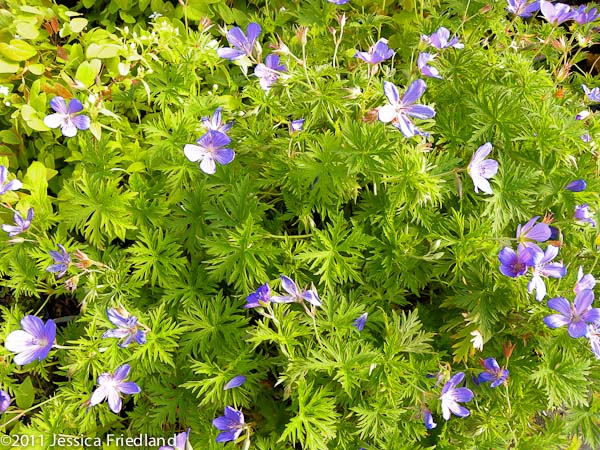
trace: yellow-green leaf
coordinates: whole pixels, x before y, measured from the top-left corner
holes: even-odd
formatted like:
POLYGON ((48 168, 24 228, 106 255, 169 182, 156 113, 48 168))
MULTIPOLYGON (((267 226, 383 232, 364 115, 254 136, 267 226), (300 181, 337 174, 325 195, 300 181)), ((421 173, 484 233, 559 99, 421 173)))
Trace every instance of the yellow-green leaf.
POLYGON ((0 73, 17 73, 19 70, 20 66, 17 64, 12 63, 0 58, 0 73))
POLYGON ((87 25, 88 23, 88 19, 78 17, 71 20, 70 23, 71 30, 76 33, 78 33, 82 31, 87 25))
POLYGON ((85 88, 87 88, 94 84, 96 78, 100 71, 102 63, 99 59, 93 59, 90 61, 85 61, 80 64, 77 70, 75 77, 76 81, 80 82, 85 88))
POLYGON ((4 43, 0 43, 0 54, 11 60, 16 61, 24 61, 36 55, 37 53, 36 49, 32 46, 26 42, 22 40, 12 39, 9 44, 4 43))
POLYGON ((36 39, 39 35, 39 26, 35 20, 33 21, 18 21, 16 24, 16 28, 17 34, 26 39, 36 39))
POLYGON ((86 53, 86 59, 99 58, 103 59, 108 58, 112 58, 118 55, 119 51, 122 50, 120 46, 113 44, 95 44, 93 43, 88 46, 86 53))

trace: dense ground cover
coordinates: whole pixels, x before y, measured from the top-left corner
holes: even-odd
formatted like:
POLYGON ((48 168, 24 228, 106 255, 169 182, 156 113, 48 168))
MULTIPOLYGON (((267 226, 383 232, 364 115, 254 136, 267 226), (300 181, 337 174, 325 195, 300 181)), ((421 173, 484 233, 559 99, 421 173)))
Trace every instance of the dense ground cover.
POLYGON ((129 448, 124 438, 144 437, 130 446, 211 449, 520 449, 600 447, 600 311, 593 299, 600 241, 596 226, 599 195, 596 105, 600 95, 593 45, 597 38, 597 10, 549 3, 458 1, 234 1, 190 0, 184 3, 121 0, 73 2, 61 5, 39 0, 0 2, 0 182, 1 222, 0 431, 13 437, 0 440, 0 448, 129 448))

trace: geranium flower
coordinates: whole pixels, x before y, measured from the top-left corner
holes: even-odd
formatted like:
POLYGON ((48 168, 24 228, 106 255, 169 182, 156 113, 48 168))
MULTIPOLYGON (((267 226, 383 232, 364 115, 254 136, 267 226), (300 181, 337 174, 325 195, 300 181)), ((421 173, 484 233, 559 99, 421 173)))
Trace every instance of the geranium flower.
POLYGON ((246 299, 247 303, 243 306, 246 308, 252 308, 259 307, 263 306, 271 301, 271 291, 267 282, 258 288, 255 292, 250 294, 246 299))
POLYGON ((353 325, 360 333, 364 328, 368 317, 368 313, 364 313, 358 317, 353 323, 353 325))
POLYGON ((516 237, 517 241, 527 247, 534 247, 540 249, 537 245, 532 243, 532 241, 543 242, 551 238, 552 231, 550 226, 544 222, 536 223, 540 216, 535 216, 524 225, 519 224, 517 228, 516 237))
POLYGON ((77 115, 83 108, 82 103, 77 98, 72 98, 67 106, 64 98, 57 96, 50 101, 50 107, 56 112, 45 117, 43 121, 46 126, 53 129, 60 127, 62 135, 68 137, 73 137, 77 134, 77 130, 87 130, 90 126, 90 118, 86 115, 77 115))
POLYGON ((423 418, 426 429, 429 430, 433 429, 437 427, 437 423, 434 422, 431 411, 426 407, 423 410, 423 418))
POLYGON ((111 323, 117 327, 116 329, 107 330, 102 336, 102 338, 117 338, 122 340, 118 345, 122 348, 126 348, 130 345, 131 341, 135 339, 136 342, 141 345, 146 343, 146 331, 141 328, 137 318, 138 317, 132 316, 123 308, 116 309, 114 308, 107 309, 107 315, 111 323))
POLYGON ((588 204, 577 205, 574 214, 574 219, 578 221, 586 223, 590 223, 592 227, 596 227, 596 221, 592 218, 592 214, 589 208, 588 204))
POLYGON ((600 17, 597 8, 593 8, 588 11, 585 11, 587 5, 580 5, 577 9, 573 11, 573 18, 577 24, 582 25, 593 22, 600 17))
POLYGON ((2 224, 2 230, 8 233, 10 237, 16 236, 17 235, 28 230, 31 224, 34 214, 33 208, 29 208, 26 219, 25 219, 16 211, 14 215, 14 219, 15 225, 2 224))
POLYGON ((494 358, 488 358, 483 361, 483 365, 485 369, 485 372, 480 373, 477 379, 479 383, 487 382, 491 382, 490 387, 495 388, 504 383, 508 377, 509 373, 507 369, 502 369, 494 358))
POLYGON ((14 359, 15 364, 20 365, 28 364, 36 360, 41 361, 47 357, 55 342, 56 334, 56 324, 50 319, 45 323, 36 316, 28 315, 23 318, 20 323, 23 330, 12 331, 7 337, 5 342, 5 346, 9 351, 17 353, 14 359))
POLYGON ((184 154, 190 161, 195 162, 200 161, 199 167, 204 172, 208 174, 212 174, 216 173, 216 165, 215 161, 222 165, 228 164, 232 162, 235 156, 234 150, 227 148, 223 148, 231 142, 231 138, 225 134, 218 131, 210 130, 196 141, 196 145, 188 144, 184 145, 184 154))
POLYGON ((581 86, 587 98, 591 101, 596 102, 600 102, 600 88, 596 87, 590 90, 585 84, 582 84, 581 86))
POLYGON ((210 118, 208 117, 204 117, 201 119, 204 126, 209 130, 217 131, 226 134, 233 126, 234 122, 224 123, 222 121, 222 107, 218 107, 213 113, 210 118))
POLYGON ((338 5, 342 5, 347 3, 351 0, 326 0, 329 2, 338 5))
POLYGON ((212 421, 213 426, 222 432, 217 436, 216 441, 218 443, 232 441, 236 441, 245 427, 244 416, 242 412, 228 406, 225 406, 224 415, 216 418, 212 421))
POLYGON ((233 48, 221 48, 217 49, 217 55, 222 58, 232 61, 242 58, 245 56, 251 56, 255 42, 261 32, 261 26, 253 22, 248 24, 246 31, 247 33, 247 37, 239 27, 234 27, 226 33, 226 38, 233 48))
POLYGON ((56 273, 57 278, 61 278, 66 272, 71 262, 70 254, 66 250, 61 244, 58 244, 59 251, 50 251, 49 254, 53 259, 55 263, 45 269, 48 272, 56 273))
POLYGON ((290 132, 293 133, 299 132, 303 130, 303 126, 305 122, 305 121, 306 120, 304 118, 293 120, 290 123, 290 132))
POLYGON ((497 161, 492 159, 484 159, 489 155, 492 150, 492 145, 488 142, 478 148, 474 154, 467 168, 467 172, 473 180, 475 193, 481 191, 488 194, 493 194, 490 184, 487 180, 496 175, 499 166, 497 161))
POLYGON ((549 244, 545 252, 545 253, 540 250, 533 248, 534 254, 532 265, 533 275, 528 285, 528 294, 536 290, 536 300, 541 301, 545 297, 547 292, 545 284, 542 277, 563 278, 566 274, 566 269, 562 263, 555 262, 551 262, 558 254, 559 248, 549 244))
POLYGON ((545 317, 544 322, 547 326, 553 329, 567 325, 569 335, 573 338, 583 337, 586 333, 587 329, 587 323, 591 323, 600 321, 600 309, 596 308, 591 308, 594 298, 594 294, 592 290, 583 290, 577 294, 572 305, 568 300, 562 297, 551 298, 548 302, 548 306, 561 314, 553 314, 545 317))
POLYGON ((570 6, 562 3, 554 3, 554 4, 544 0, 540 0, 540 10, 548 22, 555 26, 557 26, 566 21, 570 20, 574 18, 574 14, 571 10, 570 6))
POLYGON ((11 404, 12 400, 8 393, 3 390, 0 390, 0 414, 4 413, 8 408, 11 404))
POLYGON ((426 85, 423 80, 417 79, 410 85, 401 100, 397 88, 393 83, 384 81, 384 92, 389 102, 390 103, 380 108, 378 115, 380 121, 386 123, 391 122, 395 127, 401 131, 406 138, 410 138, 417 134, 425 134, 416 128, 416 126, 410 120, 409 116, 415 117, 421 119, 427 119, 432 118, 436 115, 434 109, 428 106, 417 104, 414 103, 422 96, 426 89, 426 85))
POLYGON ((243 375, 238 375, 233 378, 227 383, 225 385, 223 389, 223 390, 227 390, 231 389, 236 388, 244 384, 247 379, 247 377, 243 375))
POLYGON ((283 289, 290 295, 278 296, 272 296, 270 301, 277 303, 289 303, 306 301, 318 307, 321 307, 321 301, 314 287, 309 290, 305 289, 301 291, 293 280, 283 274, 280 278, 283 289))
POLYGON ((458 42, 458 37, 454 37, 449 41, 450 34, 449 30, 445 27, 441 27, 430 36, 425 35, 421 35, 421 40, 434 47, 439 50, 447 48, 452 47, 459 49, 464 48, 464 44, 458 42))
POLYGON ((355 53, 354 57, 358 58, 370 64, 374 65, 391 58, 395 55, 395 51, 388 48, 388 39, 382 38, 366 52, 360 52, 355 53))
POLYGON ((459 388, 455 387, 464 380, 464 372, 459 372, 452 377, 444 386, 440 397, 443 416, 444 420, 449 420, 451 416, 451 413, 462 418, 469 416, 470 414, 468 409, 459 404, 459 402, 469 402, 473 397, 473 393, 470 389, 463 387, 459 388))
POLYGON ((589 339, 591 348, 593 352, 597 359, 600 359, 600 330, 595 324, 591 323, 587 325, 586 334, 585 336, 589 339))
POLYGON ((519 245, 517 253, 512 248, 508 247, 503 248, 499 253, 498 258, 501 264, 500 267, 500 271, 503 275, 515 278, 526 273, 528 267, 532 266, 535 256, 536 249, 524 247, 523 245, 519 245))
POLYGON ((582 179, 578 179, 572 181, 565 186, 564 189, 573 192, 580 192, 585 190, 587 186, 586 182, 582 179))
POLYGON ((436 55, 431 55, 433 54, 423 52, 418 55, 417 65, 422 75, 427 77, 434 78, 442 79, 437 68, 427 65, 436 58, 436 55))
POLYGON ((10 191, 14 191, 19 189, 22 187, 22 183, 18 180, 14 179, 8 182, 7 183, 8 175, 8 169, 4 166, 0 166, 0 196, 10 191))
POLYGON ((535 12, 539 10, 540 6, 539 0, 534 1, 531 3, 527 3, 528 0, 507 0, 508 3, 507 10, 512 13, 520 17, 525 18, 531 17, 535 12))
POLYGON ((184 432, 177 434, 175 438, 175 446, 162 446, 157 450, 191 450, 191 446, 190 446, 188 441, 191 428, 188 428, 188 430, 184 432))
POLYGON ((98 388, 92 394, 90 401, 90 406, 94 406, 102 402, 107 399, 110 410, 117 414, 121 411, 122 405, 121 394, 131 395, 140 393, 142 391, 135 382, 125 381, 130 371, 130 364, 124 364, 116 369, 113 376, 107 372, 98 376, 97 380, 98 388))
POLYGON ((286 72, 287 70, 283 64, 280 65, 280 57, 276 54, 269 54, 265 59, 265 64, 261 63, 256 66, 254 72, 256 76, 260 78, 260 85, 263 90, 269 91, 271 87, 279 78, 281 72, 286 72))
POLYGON ((586 289, 594 289, 596 282, 595 278, 592 274, 588 274, 584 275, 582 266, 580 266, 578 270, 578 279, 575 286, 574 291, 576 294, 586 289))

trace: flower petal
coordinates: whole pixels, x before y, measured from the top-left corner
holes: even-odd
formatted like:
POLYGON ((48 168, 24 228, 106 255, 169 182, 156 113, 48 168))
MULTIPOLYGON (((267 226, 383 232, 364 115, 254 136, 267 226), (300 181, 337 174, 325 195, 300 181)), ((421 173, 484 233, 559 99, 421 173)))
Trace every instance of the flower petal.
POLYGON ((407 106, 414 103, 422 96, 426 89, 426 84, 422 79, 417 79, 409 86, 404 95, 402 99, 402 104, 407 106))
POLYGON ((394 105, 398 104, 400 100, 398 88, 392 83, 387 81, 384 81, 384 93, 390 103, 390 104, 394 105))
POLYGON ((50 102, 50 107, 55 111, 63 115, 68 114, 67 106, 64 98, 59 96, 53 98, 50 102))

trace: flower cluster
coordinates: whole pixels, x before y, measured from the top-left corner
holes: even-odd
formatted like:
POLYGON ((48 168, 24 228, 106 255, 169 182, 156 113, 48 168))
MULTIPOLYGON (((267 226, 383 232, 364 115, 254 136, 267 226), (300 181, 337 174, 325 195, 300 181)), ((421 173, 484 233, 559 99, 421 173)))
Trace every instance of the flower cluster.
MULTIPOLYGON (((429 36, 427 35, 421 35, 421 41, 434 48, 440 51, 449 48, 461 49, 465 46, 458 41, 458 37, 455 36, 450 40, 450 32, 446 27, 441 27, 429 36)), ((417 65, 422 75, 426 77, 442 79, 438 69, 429 65, 438 55, 427 52, 420 52, 417 61, 417 65)))

